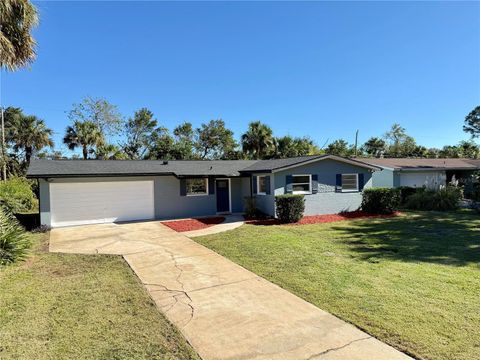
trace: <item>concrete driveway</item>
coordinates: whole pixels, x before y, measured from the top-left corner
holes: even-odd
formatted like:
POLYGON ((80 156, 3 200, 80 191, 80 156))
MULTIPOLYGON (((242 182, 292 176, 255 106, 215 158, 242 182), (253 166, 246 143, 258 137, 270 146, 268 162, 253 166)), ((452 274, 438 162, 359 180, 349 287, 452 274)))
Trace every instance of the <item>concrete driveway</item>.
POLYGON ((50 251, 57 252, 95 254, 115 254, 122 255, 142 282, 159 308, 171 322, 176 325, 203 359, 369 359, 409 359, 409 357, 343 321, 269 282, 188 238, 156 222, 98 225, 53 229, 50 236, 50 251))

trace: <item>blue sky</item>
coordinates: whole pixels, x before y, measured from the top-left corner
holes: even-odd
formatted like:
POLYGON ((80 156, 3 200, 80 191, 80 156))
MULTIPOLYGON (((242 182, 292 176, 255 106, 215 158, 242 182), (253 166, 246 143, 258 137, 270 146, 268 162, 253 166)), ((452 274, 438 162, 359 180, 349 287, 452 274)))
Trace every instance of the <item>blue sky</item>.
POLYGON ((30 69, 2 75, 3 104, 19 107, 42 118, 54 129, 57 148, 62 148, 61 139, 68 122, 65 112, 87 95, 108 98, 126 116, 131 116, 136 109, 146 106, 153 111, 160 123, 170 128, 185 120, 196 126, 211 119, 223 118, 238 138, 252 120, 260 120, 270 125, 276 135, 309 136, 320 145, 338 138, 353 142, 356 128, 360 131, 359 141, 383 134, 393 122, 398 122, 423 145, 439 147, 469 138, 462 130, 463 119, 480 101, 480 3, 438 2, 138 2, 43 2, 35 2, 40 11, 41 23, 35 33, 38 43, 38 59, 30 69))

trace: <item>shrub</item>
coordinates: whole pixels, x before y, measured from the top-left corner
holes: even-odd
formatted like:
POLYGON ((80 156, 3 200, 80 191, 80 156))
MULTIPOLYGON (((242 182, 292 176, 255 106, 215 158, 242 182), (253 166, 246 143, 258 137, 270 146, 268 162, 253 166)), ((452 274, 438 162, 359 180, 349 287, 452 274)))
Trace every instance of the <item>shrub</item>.
POLYGON ((403 186, 398 188, 400 192, 400 204, 405 204, 409 196, 413 195, 414 194, 419 191, 423 191, 423 188, 417 188, 405 186, 403 186))
POLYGON ((397 210, 400 204, 400 190, 395 188, 374 188, 372 189, 364 189, 363 194, 361 208, 364 212, 376 214, 390 214, 397 210))
POLYGON ((276 208, 276 212, 277 216, 282 222, 289 223, 293 223, 299 221, 303 217, 305 206, 304 195, 285 194, 287 195, 279 195, 275 196, 276 208))
POLYGON ((14 178, 0 184, 0 206, 4 207, 9 211, 13 213, 20 213, 29 212, 35 209, 38 205, 38 201, 33 193, 30 181, 24 178, 14 178))
POLYGON ((30 241, 29 236, 14 217, 7 210, 0 206, 0 265, 12 263, 25 257, 30 246, 30 241))
POLYGON ((256 198, 251 196, 246 196, 248 197, 244 197, 244 201, 245 217, 248 219, 255 219, 261 216, 262 212, 257 208, 256 203, 256 198))
POLYGON ((409 197, 406 202, 405 207, 412 210, 443 211, 446 211, 458 209, 462 198, 462 187, 447 186, 439 190, 430 190, 426 189, 423 191, 419 191, 409 197))

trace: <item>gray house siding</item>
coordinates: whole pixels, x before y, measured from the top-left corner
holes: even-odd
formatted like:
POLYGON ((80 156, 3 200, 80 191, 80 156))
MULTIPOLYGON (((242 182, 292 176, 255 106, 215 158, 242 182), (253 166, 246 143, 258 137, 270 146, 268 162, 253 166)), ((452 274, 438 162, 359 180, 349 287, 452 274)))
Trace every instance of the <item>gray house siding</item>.
POLYGON ((389 169, 384 169, 381 171, 377 171, 373 173, 372 178, 372 186, 375 187, 386 188, 390 188, 395 187, 395 184, 394 179, 396 178, 395 173, 393 170, 389 169))
POLYGON ((231 190, 232 212, 235 213, 240 213, 244 212, 244 198, 250 195, 250 183, 248 177, 242 177, 240 178, 231 178, 231 190))
POLYGON ((274 190, 275 192, 274 183, 274 174, 267 173, 263 174, 259 173, 252 177, 252 188, 257 188, 253 183, 256 179, 257 176, 270 176, 270 194, 264 194, 266 195, 258 194, 255 195, 255 199, 256 207, 262 212, 267 215, 271 216, 275 216, 275 199, 274 190))
MULTIPOLYGON (((154 197, 155 219, 169 219, 199 216, 208 216, 216 214, 216 194, 211 194, 204 196, 180 196, 180 180, 173 176, 142 176, 140 177, 100 177, 78 178, 58 178, 52 179, 48 182, 43 179, 39 179, 40 205, 40 219, 42 224, 51 225, 50 194, 50 182, 100 182, 131 181, 154 180, 154 197)), ((231 190, 232 212, 244 212, 244 207, 243 197, 250 195, 249 178, 231 178, 231 190)), ((215 181, 213 177, 208 181, 215 181)))
POLYGON ((50 226, 51 222, 50 209, 50 190, 49 183, 43 179, 39 179, 39 196, 40 202, 39 200, 40 223, 42 224, 50 226))
MULTIPOLYGON (((214 215, 216 214, 216 199, 214 194, 211 194, 203 196, 180 196, 180 180, 173 176, 155 177, 154 188, 155 218, 159 219, 167 219, 214 215)), ((209 181, 213 181, 211 178, 209 181)))
POLYGON ((336 174, 348 174, 361 173, 364 177, 364 188, 372 187, 372 175, 370 171, 364 168, 331 160, 323 160, 316 162, 275 173, 274 179, 275 195, 286 194, 286 179, 287 175, 305 174, 317 174, 318 178, 318 193, 305 195, 305 215, 329 214, 338 213, 344 211, 355 211, 360 207, 362 199, 362 192, 336 192, 336 174))

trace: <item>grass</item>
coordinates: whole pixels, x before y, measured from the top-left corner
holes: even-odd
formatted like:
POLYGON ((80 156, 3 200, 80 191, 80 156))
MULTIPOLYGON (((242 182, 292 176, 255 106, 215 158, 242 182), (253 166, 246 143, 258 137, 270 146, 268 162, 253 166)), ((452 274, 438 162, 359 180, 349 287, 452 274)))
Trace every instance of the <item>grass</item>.
POLYGON ((245 225, 229 232, 197 238, 195 240, 321 308, 330 312, 401 350, 421 359, 479 359, 480 348, 480 216, 467 211, 452 213, 408 213, 402 217, 348 221, 334 223, 296 226, 263 226, 245 225))
POLYGON ((121 257, 104 255, 71 255, 46 253, 48 234, 34 234, 35 247, 29 259, 22 263, 0 268, 0 359, 7 359, 198 359, 198 357, 175 327, 157 311, 154 304, 133 273, 121 257))

